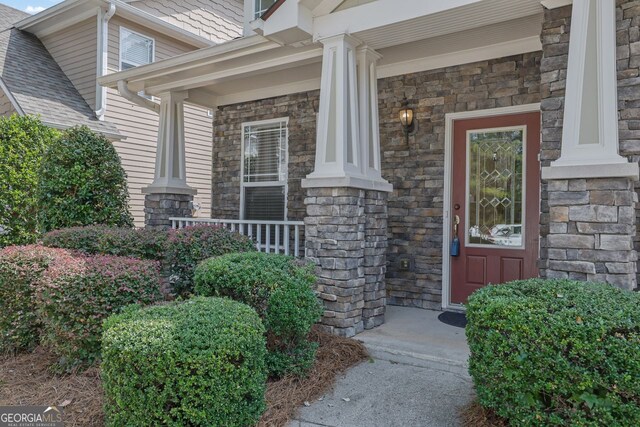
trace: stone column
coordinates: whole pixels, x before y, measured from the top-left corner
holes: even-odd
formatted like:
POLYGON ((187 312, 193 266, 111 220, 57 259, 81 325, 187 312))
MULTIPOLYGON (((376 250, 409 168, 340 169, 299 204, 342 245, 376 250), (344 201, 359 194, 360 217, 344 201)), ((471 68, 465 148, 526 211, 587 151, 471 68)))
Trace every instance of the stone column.
POLYGON ((308 188, 306 202, 308 215, 305 219, 305 233, 306 257, 318 266, 317 272, 319 280, 317 289, 325 307, 325 311, 322 322, 327 332, 342 336, 352 336, 364 330, 363 309, 365 305, 365 231, 366 227, 365 208, 365 191, 352 188, 308 188))
POLYGON ((186 178, 185 144, 184 127, 184 101, 187 96, 187 92, 171 92, 160 95, 161 100, 154 180, 149 186, 143 189, 145 195, 145 225, 149 228, 168 229, 171 225, 170 217, 191 217, 193 200, 196 190, 188 186, 186 178))
POLYGON ((387 232, 388 210, 387 205, 388 193, 377 191, 366 191, 364 200, 365 226, 364 271, 365 281, 363 319, 365 329, 371 329, 383 324, 385 320, 386 295, 385 278, 387 267, 387 259, 386 255, 388 248, 387 232))
POLYGON ((386 269, 386 222, 387 214, 386 195, 393 187, 380 175, 380 155, 376 65, 381 56, 348 34, 342 34, 320 40, 324 46, 320 101, 317 130, 315 169, 302 183, 302 187, 307 189, 305 228, 306 256, 318 265, 319 292, 326 309, 322 322, 328 332, 344 336, 351 336, 384 322, 385 297, 384 276, 386 269))
POLYGON ((192 210, 193 196, 186 194, 169 194, 163 193, 161 194, 149 194, 145 196, 145 227, 153 229, 167 229, 171 228, 171 223, 170 218, 175 217, 179 217, 183 218, 192 216, 192 210))
POLYGON ((548 183, 550 214, 549 234, 547 238, 548 265, 545 272, 546 278, 556 278, 604 282, 629 290, 636 289, 636 269, 637 255, 633 248, 633 237, 636 233, 634 205, 637 201, 637 195, 634 189, 633 180, 622 178, 615 179, 576 179, 552 181, 548 183))
POLYGON ((635 208, 638 199, 633 185, 638 179, 638 163, 620 155, 616 63, 616 5, 614 0, 585 0, 569 6, 545 11, 542 36, 543 48, 542 73, 542 146, 543 178, 541 228, 542 237, 541 260, 541 275, 545 277, 605 282, 626 289, 634 289, 637 285, 636 270, 637 254, 632 243, 636 235, 635 208))

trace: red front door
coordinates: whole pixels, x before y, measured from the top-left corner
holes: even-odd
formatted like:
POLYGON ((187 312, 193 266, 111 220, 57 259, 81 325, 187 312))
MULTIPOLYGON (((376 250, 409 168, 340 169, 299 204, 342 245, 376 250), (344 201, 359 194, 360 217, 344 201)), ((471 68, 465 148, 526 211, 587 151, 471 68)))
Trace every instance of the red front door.
POLYGON ((460 221, 456 231, 460 242, 459 256, 451 258, 451 303, 464 304, 471 293, 489 284, 499 284, 514 280, 538 277, 540 181, 540 166, 538 158, 540 147, 540 113, 535 113, 522 114, 458 121, 454 124, 452 222, 460 221))

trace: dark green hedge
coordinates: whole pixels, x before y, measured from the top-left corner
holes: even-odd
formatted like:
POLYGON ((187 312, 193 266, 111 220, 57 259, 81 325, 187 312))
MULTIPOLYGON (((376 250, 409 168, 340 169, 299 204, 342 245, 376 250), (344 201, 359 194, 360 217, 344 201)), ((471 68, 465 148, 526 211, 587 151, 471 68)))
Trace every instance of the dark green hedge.
POLYGON ((311 367, 314 361, 317 344, 306 341, 311 328, 320 318, 323 310, 313 290, 316 279, 311 266, 302 266, 293 258, 281 255, 254 252, 230 254, 204 261, 197 267, 195 275, 195 290, 197 295, 227 297, 247 304, 255 309, 264 321, 267 332, 268 351, 267 364, 271 375, 278 377, 288 373, 302 375, 311 367))
POLYGON ((467 312, 467 336, 471 351, 470 370, 481 405, 492 409, 515 426, 550 426, 565 425, 588 426, 640 426, 640 294, 620 290, 604 284, 563 281, 545 281, 540 279, 487 287, 473 294, 469 300, 467 312))
POLYGON ((0 117, 0 247, 33 243, 38 239, 37 221, 38 207, 36 193, 42 157, 45 151, 59 135, 57 131, 47 127, 36 117, 14 115, 10 117, 0 117))
POLYGON ((102 364, 102 379, 106 397, 105 410, 108 426, 213 426, 246 427, 255 425, 265 408, 264 396, 266 379, 264 327, 254 310, 247 306, 227 299, 205 298, 194 298, 185 302, 145 308, 130 307, 122 314, 109 318, 104 325, 102 364))
POLYGON ((86 125, 66 130, 61 137, 51 144, 45 152, 40 171, 37 195, 38 199, 38 218, 41 233, 66 227, 99 224, 114 226, 133 227, 133 219, 128 210, 128 199, 127 178, 119 157, 111 142, 104 137, 93 132, 86 125))

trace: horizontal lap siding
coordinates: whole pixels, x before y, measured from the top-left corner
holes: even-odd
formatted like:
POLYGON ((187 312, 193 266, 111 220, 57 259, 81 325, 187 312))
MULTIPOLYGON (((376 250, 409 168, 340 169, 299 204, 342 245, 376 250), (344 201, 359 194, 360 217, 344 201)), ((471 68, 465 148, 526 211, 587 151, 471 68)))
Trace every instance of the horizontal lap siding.
MULTIPOLYGON (((144 225, 144 196, 141 189, 152 183, 154 174, 158 123, 158 115, 148 110, 133 104, 122 97, 114 90, 109 90, 106 120, 115 124, 126 139, 114 142, 128 176, 131 211, 138 227, 144 225)), ((188 105, 185 109, 185 125, 187 178, 189 185, 199 190, 195 200, 202 205, 199 217, 209 217, 211 210, 211 153, 212 127, 211 120, 204 109, 188 105)), ((120 26, 154 38, 156 43, 156 60, 166 59, 195 49, 190 46, 116 17, 112 19, 110 24, 109 67, 111 73, 119 70, 119 48, 120 26)))
POLYGON ((66 29, 41 38, 44 45, 75 87, 91 108, 95 108, 96 90, 97 34, 97 19, 93 17, 66 29))
POLYGON ((0 116, 10 116, 16 112, 8 97, 6 95, 1 89, 0 92, 0 116))

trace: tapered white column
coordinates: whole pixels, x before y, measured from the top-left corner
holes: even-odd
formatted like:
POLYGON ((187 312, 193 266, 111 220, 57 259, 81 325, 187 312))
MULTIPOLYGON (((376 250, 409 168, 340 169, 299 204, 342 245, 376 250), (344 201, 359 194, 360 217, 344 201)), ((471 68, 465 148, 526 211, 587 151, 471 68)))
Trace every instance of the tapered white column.
POLYGON ((358 40, 346 34, 319 40, 324 46, 319 115, 317 130, 315 171, 302 182, 303 188, 336 187, 347 187, 391 191, 391 185, 380 178, 380 174, 370 175, 371 164, 379 171, 379 149, 377 95, 377 88, 375 80, 375 62, 378 58, 375 53, 369 49, 356 50, 361 43, 358 40), (372 144, 377 145, 377 152, 374 154, 372 144), (375 113, 375 118, 371 118, 371 113, 375 113), (370 156, 374 161, 370 163, 370 156), (363 67, 369 71, 364 72, 363 67))
POLYGON ((358 75, 359 108, 360 118, 360 137, 362 145, 361 173, 369 179, 378 181, 382 181, 381 168, 381 161, 379 123, 378 88, 377 81, 377 62, 381 59, 381 55, 367 46, 363 46, 357 49, 358 75))
POLYGON ((184 101, 187 97, 187 92, 168 92, 160 95, 161 100, 154 180, 150 186, 143 189, 143 193, 150 194, 186 194, 191 195, 196 194, 196 190, 188 186, 186 178, 185 147, 184 116, 184 101))
POLYGON ((615 0, 580 0, 573 3, 565 101, 561 157, 547 168, 543 168, 543 179, 552 179, 612 177, 631 177, 638 178, 638 165, 619 155, 616 53, 616 31, 615 0))

